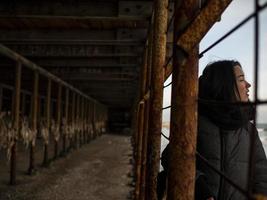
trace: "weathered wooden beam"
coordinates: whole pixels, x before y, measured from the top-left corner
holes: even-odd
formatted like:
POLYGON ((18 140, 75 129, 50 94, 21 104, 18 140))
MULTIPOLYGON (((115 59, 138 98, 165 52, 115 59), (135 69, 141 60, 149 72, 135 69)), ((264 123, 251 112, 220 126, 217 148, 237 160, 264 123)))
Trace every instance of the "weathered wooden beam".
MULTIPOLYGON (((38 104, 39 86, 39 73, 36 71, 34 71, 33 91, 32 100, 31 104, 32 104, 31 124, 31 128, 35 135, 36 133, 37 135, 37 120, 38 104)), ((30 147, 29 163, 28 174, 31 175, 32 175, 35 169, 35 142, 36 138, 34 138, 32 142, 31 140, 30 147)))
MULTIPOLYGON (((206 34, 209 30, 220 18, 223 12, 232 1, 233 0, 221 0, 219 1, 207 1, 206 5, 201 10, 199 14, 194 19, 191 23, 189 19, 186 23, 185 21, 186 27, 182 27, 178 34, 176 42, 176 45, 180 48, 185 52, 189 54, 192 49, 198 45, 200 41, 206 34), (185 31, 181 32, 182 28, 185 31)), ((165 71, 165 80, 168 78, 172 71, 173 65, 168 65, 168 66, 165 71)), ((180 58, 180 63, 184 62, 184 58, 180 58)), ((187 4, 190 5, 192 4, 187 4)))
MULTIPOLYGON (((16 70, 15 87, 14 96, 13 94, 14 104, 12 105, 13 117, 14 121, 13 126, 16 132, 16 137, 19 133, 19 121, 20 103, 21 84, 21 76, 22 66, 20 62, 17 62, 16 65, 16 70)), ((13 143, 11 147, 10 169, 10 184, 12 185, 16 184, 16 142, 17 142, 15 138, 11 138, 13 143)))
POLYGON ((53 29, 51 28, 69 29, 73 29, 77 28, 84 29, 101 29, 99 30, 108 29, 128 28, 131 29, 142 29, 147 28, 148 24, 148 19, 145 17, 131 17, 133 16, 125 17, 90 17, 82 16, 84 17, 74 16, 67 16, 35 15, 18 15, 14 16, 0 15, 0 27, 9 29, 36 28, 46 28, 53 29))
POLYGON ((148 169, 149 167, 148 176, 148 183, 147 187, 148 189, 148 193, 147 199, 153 200, 157 200, 157 191, 156 193, 157 185, 157 176, 159 171, 160 159, 161 133, 162 114, 163 94, 164 74, 164 70, 163 66, 165 62, 166 50, 166 40, 167 22, 168 4, 168 0, 155 0, 154 19, 154 29, 153 36, 154 34, 153 43, 152 61, 152 65, 151 92, 151 96, 150 113, 149 117, 150 119, 149 126, 148 149, 148 169))

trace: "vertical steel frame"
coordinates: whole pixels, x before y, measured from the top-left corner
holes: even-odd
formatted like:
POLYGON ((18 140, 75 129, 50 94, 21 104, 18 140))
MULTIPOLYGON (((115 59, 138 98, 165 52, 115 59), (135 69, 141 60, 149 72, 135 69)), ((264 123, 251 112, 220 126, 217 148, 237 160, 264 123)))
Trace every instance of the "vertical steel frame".
MULTIPOLYGON (((13 117, 14 121, 13 128, 15 129, 16 133, 17 136, 19 132, 19 119, 20 103, 21 85, 21 76, 22 66, 20 62, 17 62, 16 65, 16 72, 15 87, 14 102, 13 107, 14 105, 13 112, 13 117)), ((16 139, 14 139, 13 144, 11 148, 11 152, 10 169, 10 184, 12 185, 16 184, 16 139)))

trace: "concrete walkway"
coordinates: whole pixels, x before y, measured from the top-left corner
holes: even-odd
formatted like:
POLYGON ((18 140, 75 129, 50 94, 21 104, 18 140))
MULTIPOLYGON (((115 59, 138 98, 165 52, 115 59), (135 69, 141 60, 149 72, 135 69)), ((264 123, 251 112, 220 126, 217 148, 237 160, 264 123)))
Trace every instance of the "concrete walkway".
POLYGON ((132 169, 132 167, 129 163, 131 151, 130 138, 129 136, 114 135, 104 135, 90 143, 81 147, 81 148, 70 153, 65 158, 60 158, 54 162, 47 168, 38 168, 36 175, 32 176, 24 175, 20 175, 18 183, 16 186, 9 186, 3 183, 0 184, 0 199, 3 200, 126 200, 130 192, 133 188, 127 185, 132 181, 127 175, 132 169))

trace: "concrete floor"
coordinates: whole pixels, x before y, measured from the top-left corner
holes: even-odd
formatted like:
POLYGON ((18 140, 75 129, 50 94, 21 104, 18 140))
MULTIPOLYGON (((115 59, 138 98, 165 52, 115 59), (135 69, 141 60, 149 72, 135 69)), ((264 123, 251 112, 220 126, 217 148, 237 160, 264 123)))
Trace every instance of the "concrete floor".
MULTIPOLYGON (((0 184, 0 200, 124 200, 129 198, 129 194, 134 188, 128 185, 132 181, 127 174, 132 171, 132 167, 129 162, 132 151, 129 136, 116 135, 106 134, 89 143, 76 150, 71 152, 63 158, 60 158, 51 163, 48 168, 44 168, 38 167, 35 175, 29 176, 24 173, 18 173, 17 177, 18 183, 16 186, 9 186, 2 176, 0 184)), ((24 161, 19 159, 27 165, 27 160, 24 161)), ((5 177, 8 177, 8 172, 6 172, 5 177)), ((4 173, 3 168, 0 174, 4 173)), ((0 165, 1 169, 4 165, 0 165)))

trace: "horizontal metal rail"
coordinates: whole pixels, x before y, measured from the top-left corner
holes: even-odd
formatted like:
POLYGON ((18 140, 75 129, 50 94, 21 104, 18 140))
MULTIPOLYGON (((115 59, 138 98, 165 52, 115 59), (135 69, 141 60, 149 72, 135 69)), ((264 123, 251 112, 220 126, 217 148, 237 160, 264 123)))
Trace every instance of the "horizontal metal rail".
POLYGON ((20 62, 26 67, 34 71, 36 71, 42 75, 68 88, 73 91, 89 100, 101 105, 103 105, 102 104, 91 97, 83 93, 79 90, 66 82, 62 80, 56 76, 52 74, 46 70, 37 65, 24 57, 15 52, 1 44, 0 45, 0 54, 1 54, 15 61, 20 62))

